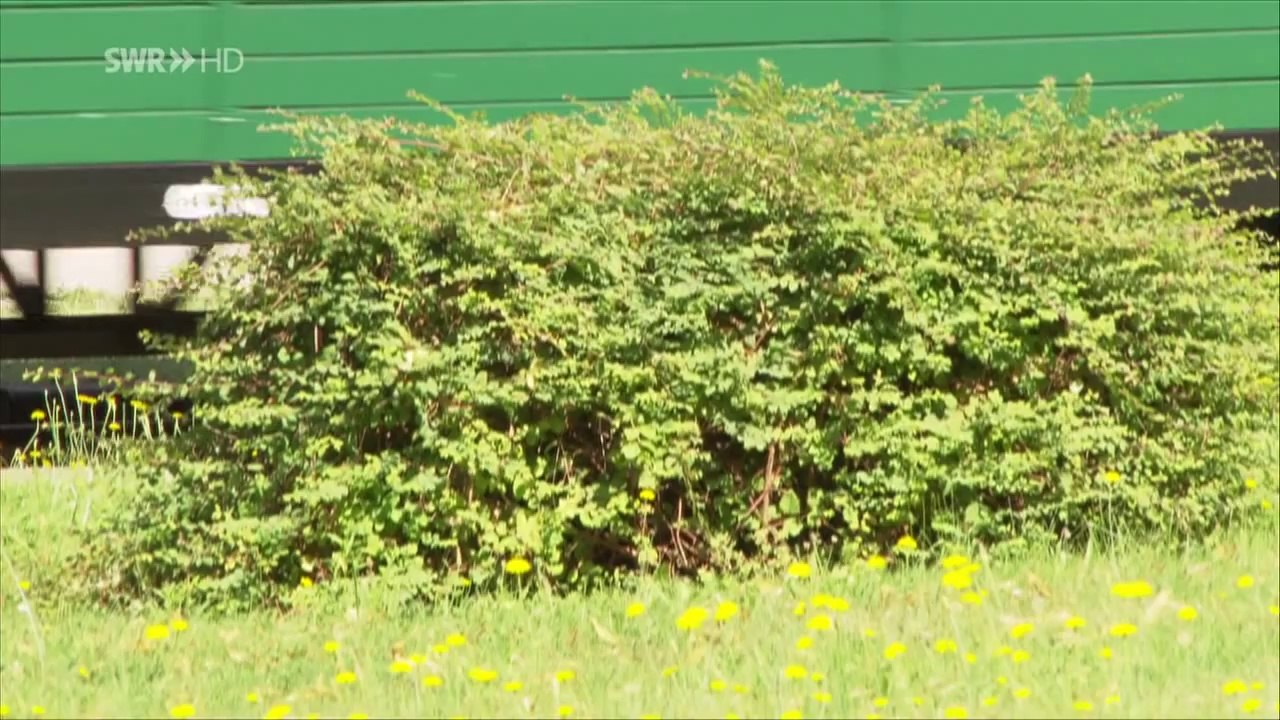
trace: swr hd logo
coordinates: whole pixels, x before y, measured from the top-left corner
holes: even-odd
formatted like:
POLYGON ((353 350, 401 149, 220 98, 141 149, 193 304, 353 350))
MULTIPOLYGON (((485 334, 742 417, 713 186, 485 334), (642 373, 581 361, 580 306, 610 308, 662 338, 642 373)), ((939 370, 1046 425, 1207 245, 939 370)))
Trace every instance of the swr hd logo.
POLYGON ((154 48, 108 48, 104 54, 107 73, 185 73, 198 65, 198 72, 238 73, 244 66, 243 52, 235 48, 217 48, 210 50, 200 49, 194 54, 188 49, 154 48))

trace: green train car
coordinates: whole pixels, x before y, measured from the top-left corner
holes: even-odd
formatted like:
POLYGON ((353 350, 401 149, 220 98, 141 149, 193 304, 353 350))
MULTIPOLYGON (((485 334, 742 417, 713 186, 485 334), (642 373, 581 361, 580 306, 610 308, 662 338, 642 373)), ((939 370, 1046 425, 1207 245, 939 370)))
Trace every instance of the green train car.
MULTIPOLYGON (((693 110, 710 106, 710 81, 684 78, 685 68, 722 74, 755 69, 760 58, 773 61, 789 81, 817 84, 837 81, 851 89, 906 98, 935 83, 957 111, 975 94, 1004 109, 1048 75, 1065 85, 1088 72, 1095 80, 1095 108, 1130 106, 1178 93, 1185 99, 1155 116, 1167 131, 1217 124, 1280 147, 1280 0, 1130 0, 1009 2, 989 0, 602 0, 575 2, 560 0, 208 0, 202 1, 0 0, 0 234, 5 249, 121 246, 127 230, 173 218, 163 202, 174 186, 199 182, 212 162, 280 163, 290 156, 287 136, 257 131, 272 108, 431 120, 436 113, 406 96, 413 89, 465 112, 482 110, 492 119, 573 108, 564 97, 601 101, 625 98, 644 85, 672 95, 693 110)), ((6 287, 27 316, 4 326, 6 345, 27 347, 56 328, 44 317, 41 287, 21 286, 2 262, 6 287)), ((1237 200, 1244 204, 1280 206, 1275 185, 1249 187, 1237 200)), ((98 322, 59 326, 66 332, 104 331, 108 324, 98 322)))

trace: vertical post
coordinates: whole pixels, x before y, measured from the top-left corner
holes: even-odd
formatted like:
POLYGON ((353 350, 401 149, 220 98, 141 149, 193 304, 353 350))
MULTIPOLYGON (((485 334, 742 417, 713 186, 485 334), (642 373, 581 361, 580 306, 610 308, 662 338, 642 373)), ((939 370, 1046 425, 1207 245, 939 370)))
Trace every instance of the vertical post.
POLYGON ((33 304, 35 309, 34 316, 43 317, 48 313, 48 272, 46 250, 42 247, 37 250, 35 256, 37 285, 35 289, 35 296, 33 304))

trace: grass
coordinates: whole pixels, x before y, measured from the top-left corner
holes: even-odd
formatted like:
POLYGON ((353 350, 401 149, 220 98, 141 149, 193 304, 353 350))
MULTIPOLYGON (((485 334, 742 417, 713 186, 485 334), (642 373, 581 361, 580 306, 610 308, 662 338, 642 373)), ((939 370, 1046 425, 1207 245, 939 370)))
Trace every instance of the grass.
POLYGON ((299 610, 220 617, 152 610, 104 612, 58 601, 58 563, 77 548, 71 529, 91 513, 105 479, 84 472, 5 472, 0 478, 5 579, 0 608, 0 698, 12 717, 32 716, 37 705, 52 717, 197 715, 203 717, 354 717, 633 717, 815 717, 1275 717, 1280 699, 1280 516, 1270 515, 1199 546, 1137 540, 1116 551, 1069 556, 1046 552, 1000 561, 976 556, 949 578, 955 588, 943 584, 946 570, 897 552, 888 567, 810 568, 810 575, 717 579, 700 584, 648 579, 629 589, 556 599, 543 591, 519 592, 534 576, 510 577, 510 594, 388 613, 376 599, 351 588, 299 587, 299 610), (680 629, 677 621, 696 606, 709 614, 694 630, 680 629), (1138 597, 1118 597, 1113 586, 1135 580, 1151 585, 1131 588, 1138 597))

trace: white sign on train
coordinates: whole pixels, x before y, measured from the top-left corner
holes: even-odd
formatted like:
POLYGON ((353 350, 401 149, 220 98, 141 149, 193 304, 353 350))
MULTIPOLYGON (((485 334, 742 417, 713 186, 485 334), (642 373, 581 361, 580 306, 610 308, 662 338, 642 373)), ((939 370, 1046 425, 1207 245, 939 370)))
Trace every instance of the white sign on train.
POLYGON ((259 198, 234 199, 227 203, 223 199, 226 194, 227 189, 218 184, 200 184, 172 185, 166 189, 163 202, 164 210, 169 217, 178 220, 197 220, 216 216, 227 215, 264 217, 269 214, 269 205, 265 199, 259 198))
POLYGON ((194 52, 185 48, 138 47, 134 48, 114 47, 105 50, 106 73, 146 73, 169 74, 185 73, 198 67, 200 73, 208 72, 230 74, 239 73, 244 65, 244 53, 236 48, 199 49, 194 52))

